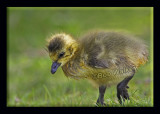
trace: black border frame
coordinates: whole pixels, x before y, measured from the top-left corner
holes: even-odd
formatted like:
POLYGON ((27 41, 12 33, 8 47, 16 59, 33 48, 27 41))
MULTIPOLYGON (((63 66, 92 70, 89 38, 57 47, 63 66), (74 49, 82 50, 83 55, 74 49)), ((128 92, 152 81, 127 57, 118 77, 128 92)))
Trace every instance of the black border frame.
POLYGON ((84 112, 92 110, 93 111, 98 111, 100 114, 100 111, 105 111, 109 112, 114 111, 118 113, 121 113, 118 111, 129 111, 133 112, 138 110, 138 112, 142 112, 142 114, 144 110, 153 112, 153 109, 157 109, 160 105, 160 98, 157 93, 159 92, 159 87, 158 82, 160 78, 158 75, 160 72, 160 70, 158 70, 158 66, 160 62, 160 60, 158 60, 160 57, 157 53, 159 49, 158 45, 160 37, 159 32, 160 24, 159 9, 159 0, 116 0, 100 1, 90 0, 86 2, 82 1, 73 0, 67 1, 58 0, 54 1, 36 0, 5 0, 1 0, 0 3, 0 23, 1 21, 0 28, 1 26, 0 32, 1 38, 0 43, 1 41, 0 48, 2 53, 0 55, 1 61, 0 68, 3 73, 0 77, 0 111, 7 111, 12 112, 17 111, 19 112, 30 111, 34 113, 38 111, 48 111, 52 112, 56 110, 57 111, 69 111, 69 113, 73 112, 76 113, 76 111, 80 112, 84 112), (154 22, 153 33, 154 37, 153 41, 154 53, 153 59, 154 65, 154 86, 153 92, 154 92, 153 96, 154 106, 152 107, 144 108, 146 107, 137 108, 139 107, 125 108, 120 108, 116 107, 116 109, 109 107, 109 109, 100 107, 101 108, 84 108, 84 107, 79 109, 78 107, 76 108, 71 108, 67 107, 67 108, 63 107, 59 108, 61 107, 55 109, 55 107, 36 108, 24 107, 7 107, 7 7, 67 7, 65 6, 74 7, 153 7, 154 9, 154 22))

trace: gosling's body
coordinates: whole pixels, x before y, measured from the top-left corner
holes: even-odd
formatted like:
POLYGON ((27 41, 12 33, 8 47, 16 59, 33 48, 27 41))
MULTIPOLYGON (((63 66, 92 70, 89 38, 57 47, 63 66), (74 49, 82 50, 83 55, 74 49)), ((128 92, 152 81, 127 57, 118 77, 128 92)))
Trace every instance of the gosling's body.
POLYGON ((101 85, 109 85, 113 83, 117 83, 127 77, 133 74, 133 70, 135 70, 140 64, 144 64, 147 60, 147 53, 146 46, 140 41, 130 37, 131 36, 125 36, 118 33, 112 32, 93 32, 83 37, 78 41, 79 45, 79 48, 75 54, 75 57, 63 66, 62 68, 66 76, 77 79, 86 78, 91 80, 95 82, 96 84, 101 85))
MULTIPOLYGON (((128 87, 127 85, 128 83, 135 73, 136 69, 140 66, 139 65, 143 64, 147 61, 148 53, 146 46, 143 42, 130 36, 121 34, 116 32, 114 32, 96 31, 98 32, 92 32, 84 36, 77 41, 72 38, 71 36, 64 34, 60 34, 53 36, 52 37, 49 41, 49 43, 48 47, 50 56, 54 63, 53 64, 61 63, 62 68, 66 76, 69 77, 76 79, 86 78, 96 83, 99 87, 99 97, 97 101, 98 104, 104 105, 104 94, 107 86, 109 86, 113 84, 118 84, 117 87, 117 96, 121 103, 120 95, 124 99, 129 99, 128 91, 126 90, 128 87), (59 57, 58 54, 62 53, 62 50, 65 51, 64 57, 59 57), (61 40, 61 43, 55 43, 56 42, 55 38, 61 40), (59 49, 54 47, 53 42, 60 48, 59 49), (62 44, 65 46, 61 46, 57 44, 62 44)), ((51 68, 53 69, 58 68, 54 67, 56 68, 51 68)))

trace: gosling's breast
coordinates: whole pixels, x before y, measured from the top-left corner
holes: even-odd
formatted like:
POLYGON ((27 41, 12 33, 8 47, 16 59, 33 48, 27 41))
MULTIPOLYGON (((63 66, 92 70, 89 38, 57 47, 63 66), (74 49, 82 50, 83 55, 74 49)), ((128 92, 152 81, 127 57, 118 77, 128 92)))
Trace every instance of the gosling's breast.
POLYGON ((74 60, 76 61, 72 60, 74 61, 70 61, 63 66, 62 68, 66 76, 72 78, 77 79, 86 78, 87 77, 86 73, 87 75, 88 69, 86 65, 85 65, 83 60, 74 60))
POLYGON ((88 66, 82 61, 71 61, 69 62, 62 67, 63 70, 66 76, 71 78, 78 79, 86 78, 87 79, 92 80, 97 83, 100 84, 107 84, 119 82, 119 80, 122 80, 128 76, 132 75, 133 72, 132 69, 127 68, 119 69, 120 68, 114 69, 98 69, 92 68, 88 66))

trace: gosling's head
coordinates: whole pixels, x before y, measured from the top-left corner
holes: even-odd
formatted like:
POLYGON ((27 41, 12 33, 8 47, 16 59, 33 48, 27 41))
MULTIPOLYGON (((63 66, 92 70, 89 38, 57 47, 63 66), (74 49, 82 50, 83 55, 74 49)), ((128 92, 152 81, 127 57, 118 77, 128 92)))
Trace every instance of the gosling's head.
POLYGON ((49 38, 47 46, 49 54, 49 55, 51 59, 53 62, 51 68, 51 73, 54 74, 57 70, 59 66, 63 66, 65 64, 69 61, 70 61, 73 56, 74 56, 77 49, 78 49, 78 45, 76 41, 77 40, 74 40, 71 36, 64 33, 59 34, 53 35, 52 35, 50 39, 49 38))

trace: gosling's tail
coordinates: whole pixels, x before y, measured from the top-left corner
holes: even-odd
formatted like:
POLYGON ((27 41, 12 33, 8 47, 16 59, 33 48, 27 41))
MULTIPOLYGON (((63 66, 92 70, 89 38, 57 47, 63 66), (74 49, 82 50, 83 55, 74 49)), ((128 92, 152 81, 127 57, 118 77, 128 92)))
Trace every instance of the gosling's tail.
POLYGON ((137 67, 141 66, 139 65, 144 65, 148 60, 148 51, 146 49, 145 51, 143 50, 140 54, 139 52, 139 56, 138 59, 139 57, 137 67))
POLYGON ((138 66, 143 65, 148 61, 148 53, 147 46, 146 45, 142 45, 142 47, 138 50, 137 57, 136 56, 137 60, 136 61, 138 62, 135 62, 136 67, 140 67, 138 66))
POLYGON ((131 45, 128 45, 127 50, 128 51, 126 51, 129 58, 129 61, 134 64, 134 65, 136 68, 140 66, 140 65, 144 65, 148 60, 148 49, 147 45, 143 42, 142 43, 139 39, 137 42, 138 43, 131 43, 133 44, 129 43, 131 45))

